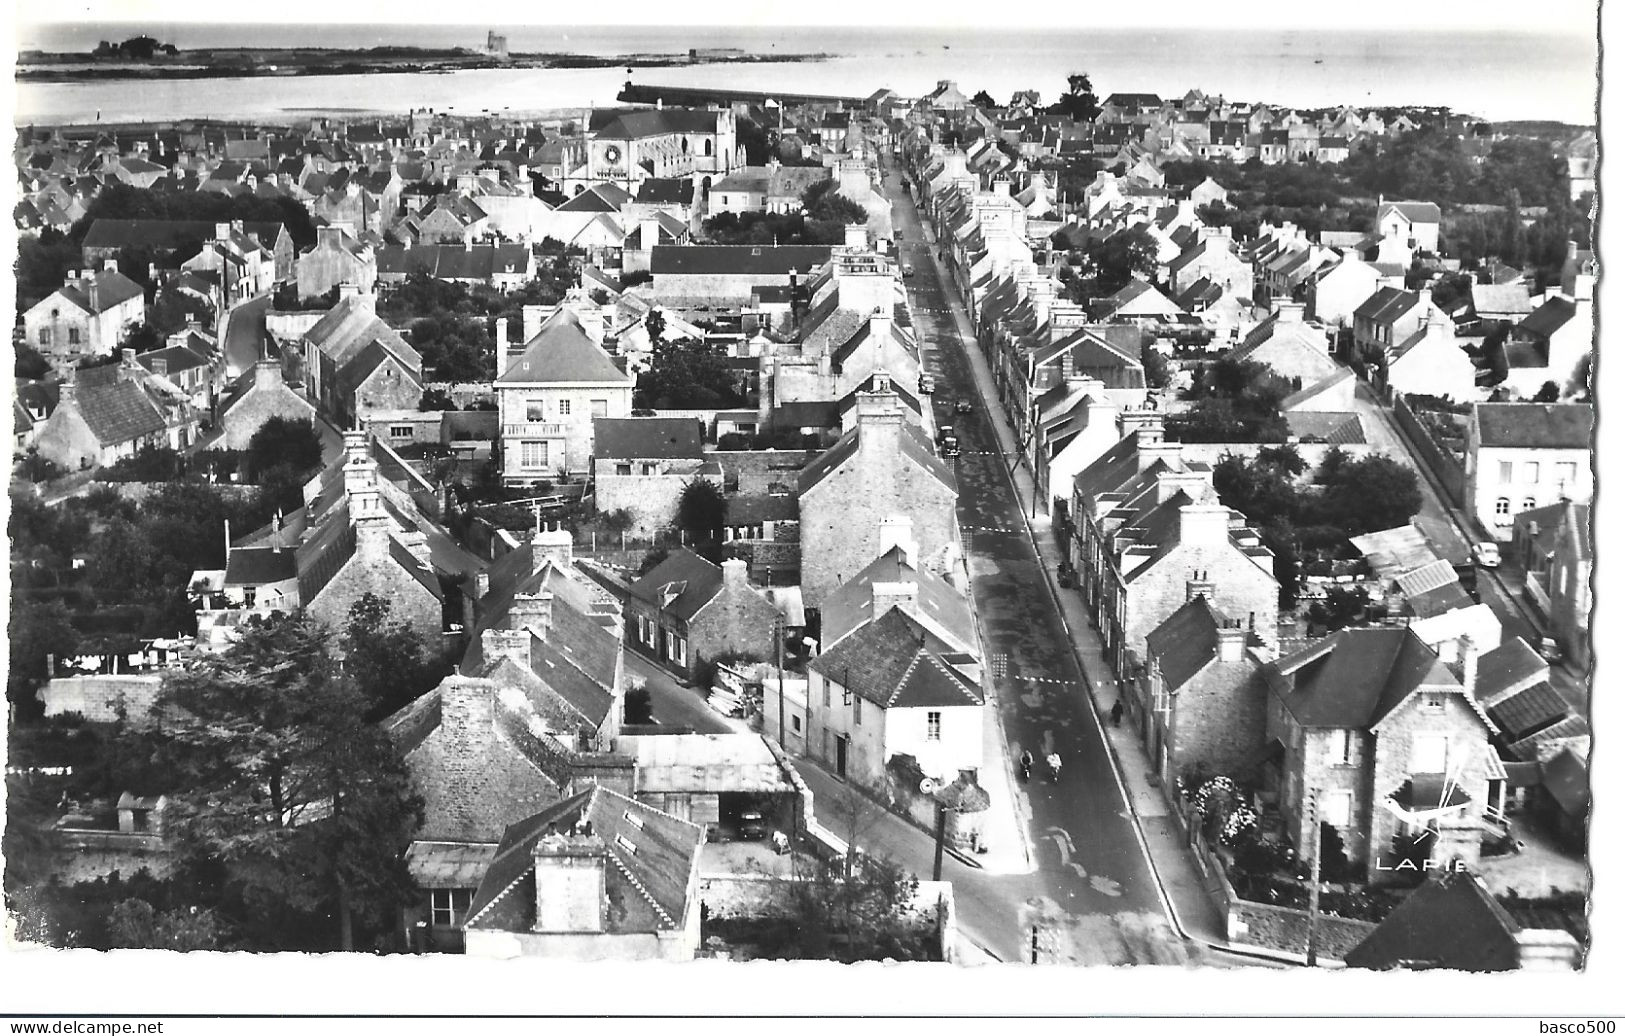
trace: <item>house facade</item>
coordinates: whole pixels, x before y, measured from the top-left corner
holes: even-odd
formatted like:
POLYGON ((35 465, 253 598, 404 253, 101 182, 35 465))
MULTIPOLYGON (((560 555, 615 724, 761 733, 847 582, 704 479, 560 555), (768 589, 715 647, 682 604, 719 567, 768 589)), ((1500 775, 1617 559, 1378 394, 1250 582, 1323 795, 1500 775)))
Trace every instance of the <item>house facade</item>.
POLYGON ((506 321, 498 321, 498 377, 494 383, 501 423, 502 479, 508 483, 524 483, 552 477, 560 470, 582 475, 591 471, 594 446, 594 420, 601 418, 627 418, 631 414, 634 379, 618 367, 574 309, 565 304, 544 319, 541 307, 526 307, 524 343, 514 356, 508 356, 506 321))
POLYGON ((1593 493, 1592 449, 1593 411, 1589 404, 1477 403, 1468 422, 1464 467, 1466 504, 1481 526, 1498 540, 1510 542, 1515 515, 1566 500, 1589 504, 1593 493))
POLYGON ((773 657, 778 610, 764 593, 749 585, 746 562, 742 559, 726 559, 720 567, 681 547, 659 565, 632 584, 626 606, 626 640, 638 650, 687 681, 694 679, 703 663, 724 654, 750 655, 761 661, 773 657))
POLYGON ((145 296, 141 286, 118 272, 116 260, 107 260, 101 270, 71 271, 64 286, 23 313, 25 340, 35 351, 61 365, 70 366, 80 358, 111 355, 145 318, 145 296))

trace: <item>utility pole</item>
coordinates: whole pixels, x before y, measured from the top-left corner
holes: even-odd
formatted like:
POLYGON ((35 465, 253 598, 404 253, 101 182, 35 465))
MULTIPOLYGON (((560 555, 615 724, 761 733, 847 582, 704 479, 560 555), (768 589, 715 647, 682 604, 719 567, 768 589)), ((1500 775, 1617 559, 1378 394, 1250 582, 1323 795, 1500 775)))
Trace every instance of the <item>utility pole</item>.
POLYGON ((944 846, 946 809, 940 799, 936 803, 935 848, 933 871, 933 881, 939 883, 942 879, 942 870, 944 846))
POLYGON ((1318 817, 1318 792, 1311 792, 1309 798, 1310 826, 1310 878, 1306 962, 1309 967, 1317 967, 1316 949, 1319 906, 1320 865, 1320 823, 1318 817))
POLYGON ((784 622, 782 614, 775 617, 774 626, 777 668, 778 672, 778 739, 780 746, 784 747, 785 739, 784 659, 783 655, 784 639, 784 622))

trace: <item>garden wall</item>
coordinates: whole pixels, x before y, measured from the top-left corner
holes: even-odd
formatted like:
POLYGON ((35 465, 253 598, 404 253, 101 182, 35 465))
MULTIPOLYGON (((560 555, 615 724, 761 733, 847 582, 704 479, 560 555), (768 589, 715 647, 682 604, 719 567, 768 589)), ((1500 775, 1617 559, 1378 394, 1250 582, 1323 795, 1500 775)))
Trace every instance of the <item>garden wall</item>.
MULTIPOLYGON (((710 916, 717 919, 783 916, 791 911, 790 898, 796 879, 760 876, 720 875, 701 878, 700 897, 710 916)), ((957 919, 952 885, 948 882, 920 881, 910 912, 912 927, 921 932, 934 930, 934 957, 952 964, 957 958, 957 919)))
POLYGON ((1396 394, 1393 399, 1393 411, 1398 429, 1407 441, 1413 454, 1422 460, 1446 491, 1455 507, 1463 507, 1465 498, 1465 478, 1463 466, 1441 449, 1401 395, 1396 394))

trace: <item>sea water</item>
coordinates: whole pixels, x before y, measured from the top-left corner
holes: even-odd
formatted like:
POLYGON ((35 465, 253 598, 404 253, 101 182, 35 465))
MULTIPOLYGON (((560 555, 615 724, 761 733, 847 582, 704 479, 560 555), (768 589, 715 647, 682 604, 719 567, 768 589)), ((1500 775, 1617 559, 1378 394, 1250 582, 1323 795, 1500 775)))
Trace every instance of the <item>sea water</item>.
MULTIPOLYGON (((1002 104, 1015 90, 1037 89, 1048 102, 1065 89, 1067 74, 1087 70, 1099 97, 1121 90, 1177 97, 1194 87, 1226 98, 1302 107, 1412 105, 1442 106, 1490 119, 1549 119, 1585 125, 1595 122, 1597 45, 1588 25, 1562 32, 1138 29, 1012 31, 959 28, 656 27, 336 26, 81 23, 18 27, 20 49, 89 50, 101 39, 119 40, 141 32, 185 48, 243 46, 361 48, 382 45, 482 48, 488 28, 508 35, 510 52, 566 52, 586 54, 685 53, 691 48, 736 48, 757 55, 823 52, 838 55, 830 60, 636 69, 629 78, 640 83, 862 96, 884 87, 915 97, 946 78, 968 95, 984 89, 1002 104)), ((464 113, 536 111, 611 104, 629 76, 625 67, 589 69, 480 69, 438 74, 394 74, 149 81, 132 90, 130 81, 18 82, 16 118, 23 122, 112 122, 200 117, 274 119, 312 110, 401 112, 416 106, 464 113)))

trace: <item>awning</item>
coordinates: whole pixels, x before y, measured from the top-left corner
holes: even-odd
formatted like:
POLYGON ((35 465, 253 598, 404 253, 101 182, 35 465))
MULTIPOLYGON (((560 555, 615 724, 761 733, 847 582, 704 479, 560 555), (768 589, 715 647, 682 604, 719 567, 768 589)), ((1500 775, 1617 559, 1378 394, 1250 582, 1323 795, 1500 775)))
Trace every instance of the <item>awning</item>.
POLYGON ((1471 798, 1459 784, 1447 775, 1439 774, 1415 775, 1382 802, 1383 807, 1395 816, 1409 824, 1423 826, 1459 811, 1471 802, 1471 798))
POLYGON ((499 847, 495 844, 418 841, 409 847, 406 857, 409 872, 418 886, 426 889, 449 888, 477 889, 499 847))

